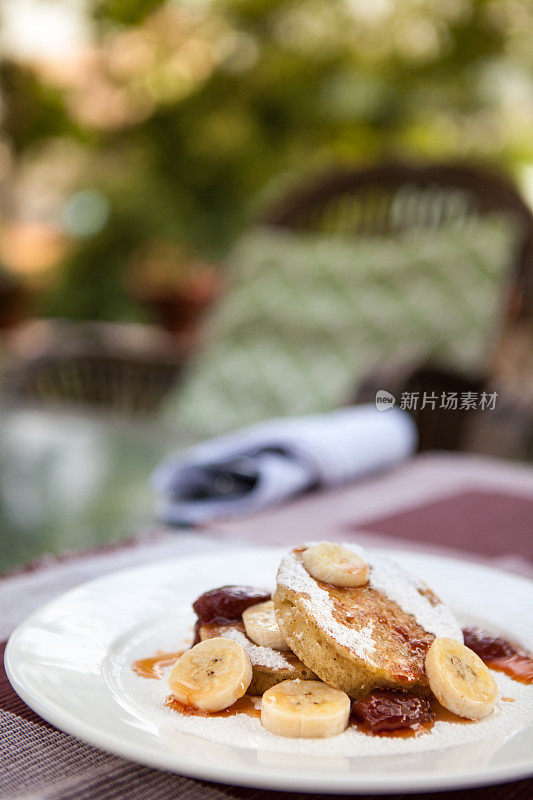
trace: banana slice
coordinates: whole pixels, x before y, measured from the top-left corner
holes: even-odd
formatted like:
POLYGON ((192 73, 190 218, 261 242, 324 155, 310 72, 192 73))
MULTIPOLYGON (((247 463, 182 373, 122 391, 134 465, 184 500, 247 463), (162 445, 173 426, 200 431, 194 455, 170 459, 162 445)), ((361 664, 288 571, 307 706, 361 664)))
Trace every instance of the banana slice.
POLYGON ((252 668, 250 660, 243 647, 233 640, 221 637, 215 637, 201 642, 183 654, 178 660, 169 674, 168 682, 172 693, 181 703, 210 712, 219 711, 229 707, 244 695, 252 679, 252 668))
POLYGON ((342 733, 347 727, 350 711, 350 700, 347 694, 319 681, 298 680, 286 680, 272 687, 263 694, 261 709, 261 722, 265 728, 271 732, 282 736, 294 738, 327 738, 342 733))
POLYGON ((325 542, 320 542, 310 546, 302 554, 302 560, 306 569, 315 579, 326 582, 338 587, 358 587, 367 583, 369 575, 369 566, 350 549, 340 544, 325 542))
POLYGON ((273 601, 269 600, 249 607, 243 612, 242 617, 247 636, 257 645, 268 647, 280 651, 287 651, 290 649, 284 640, 276 620, 273 601))
POLYGON ((448 638, 437 638, 432 642, 425 659, 425 667, 430 687, 440 704, 459 716, 475 720, 486 717, 492 712, 498 697, 498 688, 490 671, 476 653, 458 641, 448 638))

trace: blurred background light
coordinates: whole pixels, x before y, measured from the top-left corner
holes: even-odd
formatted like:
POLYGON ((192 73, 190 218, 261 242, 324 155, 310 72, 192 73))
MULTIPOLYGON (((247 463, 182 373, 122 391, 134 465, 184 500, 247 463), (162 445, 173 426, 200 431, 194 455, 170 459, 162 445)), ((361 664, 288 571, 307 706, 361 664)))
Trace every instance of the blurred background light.
POLYGON ((109 203, 103 193, 95 190, 85 190, 73 194, 65 203, 62 214, 62 220, 66 233, 75 237, 84 237, 94 235, 104 227, 109 217, 109 203))
POLYGON ((0 7, 2 23, 0 30, 0 44, 4 57, 7 56, 33 62, 43 59, 56 59, 60 56, 67 56, 76 52, 90 41, 90 31, 87 15, 87 0, 2 0, 0 7))

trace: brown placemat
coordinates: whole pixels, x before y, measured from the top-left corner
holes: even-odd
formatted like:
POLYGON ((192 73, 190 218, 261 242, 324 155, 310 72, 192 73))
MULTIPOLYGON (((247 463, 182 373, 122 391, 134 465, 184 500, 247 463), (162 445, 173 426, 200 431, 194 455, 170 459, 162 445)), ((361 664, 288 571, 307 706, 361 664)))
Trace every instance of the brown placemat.
POLYGON ((427 550, 436 554, 455 556, 459 550, 465 558, 483 561, 529 576, 533 575, 532 549, 533 545, 533 468, 484 457, 438 453, 423 454, 384 474, 326 492, 317 491, 281 506, 267 509, 252 516, 221 521, 209 527, 230 541, 252 537, 256 541, 278 544, 324 539, 339 540, 355 537, 363 544, 372 542, 378 534, 382 546, 427 550))
MULTIPOLYGON (((506 557, 510 553, 518 554, 529 561, 533 561, 533 499, 496 491, 470 490, 428 502, 402 512, 363 521, 364 527, 376 534, 423 544, 432 543, 489 557, 506 557)), ((362 527, 360 522, 354 525, 348 525, 347 530, 352 532, 362 527)))
MULTIPOLYGON (((104 753, 54 728, 29 709, 12 690, 2 666, 0 673, 0 800, 140 800, 173 800, 178 797, 194 800, 218 800, 222 798, 250 798, 254 800, 273 800, 290 797, 296 800, 310 795, 255 790, 202 782, 144 767, 104 753)), ((0 641, 5 640, 13 628, 34 609, 83 581, 120 569, 168 558, 231 547, 243 543, 204 534, 160 530, 149 536, 128 542, 123 546, 56 559, 48 559, 30 569, 0 579, 0 641)), ((418 795, 422 800, 429 797, 444 800, 528 800, 533 797, 533 781, 529 780, 479 789, 418 795)), ((293 541, 301 540, 304 531, 293 529, 289 538, 293 541)), ((393 796, 398 800, 406 794, 393 796)))

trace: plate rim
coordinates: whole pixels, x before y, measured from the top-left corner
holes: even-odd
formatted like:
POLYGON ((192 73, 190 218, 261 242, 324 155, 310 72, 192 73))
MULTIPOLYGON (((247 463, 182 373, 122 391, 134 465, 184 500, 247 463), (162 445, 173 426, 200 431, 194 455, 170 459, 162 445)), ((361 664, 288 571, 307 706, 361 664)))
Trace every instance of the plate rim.
MULTIPOLYGON (((371 792, 375 794, 393 794, 400 792, 448 791, 454 789, 480 787, 524 779, 533 776, 533 759, 521 759, 511 764, 474 770, 459 769, 450 772, 424 773, 417 775, 382 775, 378 778, 351 774, 321 776, 319 772, 309 775, 292 768, 284 768, 278 775, 272 770, 260 765, 233 767, 226 765, 204 763, 201 767, 176 754, 144 752, 141 744, 125 741, 115 734, 96 730, 81 719, 60 711, 31 691, 20 677, 13 657, 17 640, 27 626, 57 603, 66 601, 70 596, 119 575, 133 574, 168 563, 168 559, 116 570, 83 582, 67 590, 32 612, 13 630, 7 641, 4 657, 6 675, 16 693, 36 713, 59 730, 103 751, 135 763, 200 780, 208 780, 229 785, 284 791, 301 791, 310 793, 359 794, 371 792)), ((421 557, 440 562, 458 563, 474 570, 501 575, 530 587, 531 579, 494 566, 430 552, 377 546, 372 548, 386 553, 393 558, 405 556, 421 557)), ((195 552, 171 559, 181 562, 211 558, 227 559, 228 549, 209 554, 195 552)), ((270 553, 286 550, 283 546, 250 546, 230 548, 232 556, 237 557, 239 553, 265 551, 270 553)))

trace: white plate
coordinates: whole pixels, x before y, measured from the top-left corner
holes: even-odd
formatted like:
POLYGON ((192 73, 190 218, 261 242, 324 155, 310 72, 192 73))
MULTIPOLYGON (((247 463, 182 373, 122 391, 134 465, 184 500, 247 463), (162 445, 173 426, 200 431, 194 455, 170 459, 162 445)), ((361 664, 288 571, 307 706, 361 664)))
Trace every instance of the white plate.
MULTIPOLYGON (((354 730, 328 740, 291 740, 278 738, 262 729, 259 720, 246 717, 207 719, 182 717, 164 706, 165 681, 146 680, 133 674, 130 663, 159 649, 176 650, 188 640, 193 620, 190 604, 201 591, 223 584, 240 583, 271 587, 282 551, 249 549, 208 556, 180 559, 115 573, 76 588, 35 613, 12 634, 6 652, 6 671, 16 691, 30 707, 55 726, 91 744, 134 761, 202 779, 261 788, 334 793, 381 793, 448 789, 495 783, 525 777, 533 771, 533 686, 525 686, 495 672, 502 696, 514 697, 515 703, 500 702, 491 718, 467 725, 437 722, 431 732, 416 739, 385 739, 367 736, 354 730)), ((391 556, 428 582, 457 615, 462 624, 478 623, 496 632, 504 632, 533 650, 533 584, 525 579, 474 564, 433 556, 391 551, 391 556)))

